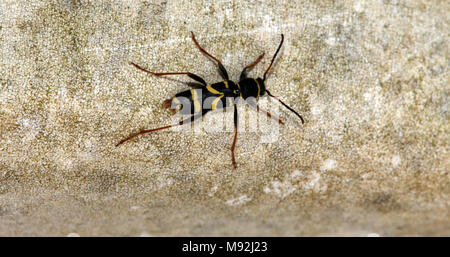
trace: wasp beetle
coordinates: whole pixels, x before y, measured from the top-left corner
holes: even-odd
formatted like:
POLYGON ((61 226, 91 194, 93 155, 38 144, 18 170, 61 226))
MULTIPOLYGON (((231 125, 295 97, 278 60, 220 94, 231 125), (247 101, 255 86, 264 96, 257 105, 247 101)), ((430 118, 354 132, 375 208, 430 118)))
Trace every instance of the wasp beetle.
POLYGON ((204 79, 199 76, 189 72, 172 72, 158 73, 147 70, 134 63, 130 63, 140 70, 148 73, 154 76, 186 75, 197 82, 189 82, 190 89, 179 93, 163 102, 163 107, 183 115, 190 114, 192 115, 178 123, 147 130, 142 130, 123 139, 115 145, 118 146, 131 139, 139 135, 157 131, 193 122, 207 113, 212 110, 229 107, 234 107, 234 137, 231 149, 231 155, 233 167, 237 168, 234 152, 237 138, 238 118, 238 113, 236 104, 238 99, 244 99, 247 104, 254 108, 259 112, 265 113, 268 117, 273 119, 283 125, 283 121, 264 110, 259 107, 257 103, 258 98, 266 94, 278 100, 281 104, 294 113, 301 119, 302 124, 305 122, 302 116, 268 91, 265 86, 265 80, 282 45, 284 40, 284 35, 281 33, 281 41, 269 65, 262 78, 251 78, 247 77, 247 73, 261 61, 264 56, 263 52, 254 62, 244 68, 241 72, 239 82, 236 83, 230 80, 227 71, 220 61, 202 48, 197 41, 193 32, 191 32, 192 39, 201 52, 217 63, 223 81, 212 84, 206 83, 204 79))

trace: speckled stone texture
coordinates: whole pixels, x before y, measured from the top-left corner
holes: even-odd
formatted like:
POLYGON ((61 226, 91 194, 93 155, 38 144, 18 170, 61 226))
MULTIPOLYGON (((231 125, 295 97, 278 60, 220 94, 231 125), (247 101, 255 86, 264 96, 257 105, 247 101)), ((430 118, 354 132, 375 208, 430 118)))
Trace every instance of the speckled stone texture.
MULTIPOLYGON (((392 236, 450 236, 449 75, 449 1, 136 1, 23 1, 1 0, 0 8, 0 236, 318 236, 365 236, 369 235, 392 236), (161 107, 161 102, 187 87, 188 78, 178 77, 172 80, 153 77, 129 65, 130 60, 154 71, 192 71, 211 83, 221 80, 216 66, 198 51, 189 36, 194 31, 200 44, 221 60, 235 81, 241 70, 263 52, 267 55, 249 75, 257 77, 263 74, 284 33, 285 43, 266 83, 268 89, 302 114, 306 121, 304 125, 291 113, 263 96, 260 102, 279 114, 286 124, 280 127, 274 122, 261 123, 261 131, 250 131, 240 128, 236 149, 237 169, 232 169, 230 152, 234 130, 206 131, 219 116, 232 126, 232 111, 208 114, 196 130, 169 130, 139 137, 116 148, 115 144, 130 133, 169 124, 180 119, 161 107)), ((252 115, 253 110, 240 103, 241 120, 252 115)))

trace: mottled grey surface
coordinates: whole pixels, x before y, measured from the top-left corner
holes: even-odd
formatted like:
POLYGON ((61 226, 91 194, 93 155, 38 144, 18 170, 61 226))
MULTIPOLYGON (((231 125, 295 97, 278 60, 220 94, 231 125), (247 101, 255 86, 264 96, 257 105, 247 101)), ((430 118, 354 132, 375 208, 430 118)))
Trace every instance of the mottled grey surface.
MULTIPOLYGON (((70 1, 23 1, 1 0, 0 8, 0 236, 54 235, 111 236, 240 236, 379 235, 383 236, 418 235, 450 235, 449 76, 449 1, 70 1), (266 83, 268 88, 304 116, 306 122, 303 126, 292 114, 280 108, 278 113, 287 124, 279 127, 273 122, 261 126, 264 131, 277 131, 275 140, 268 144, 266 132, 240 132, 236 151, 238 169, 232 169, 230 153, 233 132, 183 131, 166 131, 140 137, 116 148, 115 144, 125 136, 140 129, 166 125, 178 119, 161 107, 161 102, 188 86, 176 81, 152 77, 128 65, 131 60, 153 71, 190 71, 202 76, 209 82, 220 81, 216 66, 201 54, 190 39, 190 31, 194 31, 200 43, 223 62, 234 80, 242 69, 264 51, 266 56, 250 75, 262 75, 279 43, 281 33, 285 33, 285 44, 266 83)), ((218 114, 232 125, 232 112, 208 114, 200 126, 209 127, 218 114)), ((240 104, 241 115, 253 111, 240 104)), ((260 103, 270 103, 264 96, 260 103)))

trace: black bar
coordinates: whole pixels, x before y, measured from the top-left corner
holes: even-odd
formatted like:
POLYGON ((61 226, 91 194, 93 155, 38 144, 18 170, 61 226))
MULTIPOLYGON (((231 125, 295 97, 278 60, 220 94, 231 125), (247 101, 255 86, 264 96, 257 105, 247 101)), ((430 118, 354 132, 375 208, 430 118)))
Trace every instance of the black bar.
POLYGON ((81 256, 97 254, 103 256, 110 254, 128 256, 262 256, 321 256, 325 254, 330 257, 337 254, 362 256, 376 254, 380 256, 397 253, 404 257, 407 253, 419 254, 423 252, 426 256, 439 256, 446 252, 448 248, 449 238, 389 238, 385 237, 373 238, 317 238, 279 237, 178 237, 120 238, 88 238, 84 237, 74 238, 60 237, 56 238, 0 238, 0 246, 4 251, 8 250, 16 255, 26 252, 35 255, 39 254, 63 256, 69 253, 81 256), (440 253, 437 255, 433 255, 433 252, 440 253))

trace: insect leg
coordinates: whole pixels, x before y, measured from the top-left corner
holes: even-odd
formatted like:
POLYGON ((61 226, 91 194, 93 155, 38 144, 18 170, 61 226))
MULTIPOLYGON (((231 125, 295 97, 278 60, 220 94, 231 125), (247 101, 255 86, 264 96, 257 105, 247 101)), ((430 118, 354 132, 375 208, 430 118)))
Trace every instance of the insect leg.
POLYGON ((280 119, 277 117, 273 115, 267 111, 259 107, 256 102, 249 99, 247 99, 246 102, 248 105, 254 108, 256 108, 257 112, 261 112, 266 114, 269 118, 271 118, 279 123, 284 125, 284 122, 280 119))
POLYGON ((205 109, 206 110, 202 110, 202 112, 194 115, 181 121, 178 123, 161 127, 153 129, 146 130, 142 130, 136 133, 134 133, 129 136, 125 138, 120 141, 115 145, 116 147, 133 138, 140 135, 157 131, 167 129, 172 127, 190 123, 205 115, 209 110, 205 109))
POLYGON ((205 81, 199 76, 189 72, 179 72, 161 73, 156 73, 145 69, 136 64, 131 62, 132 65, 141 70, 155 76, 159 76, 174 75, 186 75, 200 83, 204 86, 206 86, 207 85, 205 81))
POLYGON ((231 149, 232 161, 233 167, 236 168, 237 166, 235 159, 235 155, 234 152, 237 138, 238 120, 238 116, 237 107, 238 106, 234 105, 234 122, 235 132, 233 141, 231 149))
POLYGON ((204 85, 194 82, 187 82, 187 84, 189 87, 196 88, 200 88, 204 87, 204 85))
POLYGON ((279 124, 283 124, 284 126, 284 122, 282 120, 275 116, 265 110, 261 108, 257 105, 256 108, 258 112, 262 112, 266 114, 268 117, 273 119, 279 123, 279 124))
POLYGON ((241 73, 240 78, 240 80, 242 80, 247 77, 247 72, 250 70, 260 62, 264 56, 264 53, 262 54, 251 64, 245 67, 241 73))
POLYGON ((194 42, 201 52, 206 55, 212 59, 217 62, 218 66, 219 66, 220 74, 224 80, 229 80, 229 78, 228 74, 226 70, 222 64, 221 61, 216 58, 203 49, 199 44, 195 38, 195 36, 193 32, 191 32, 192 38, 194 42))

